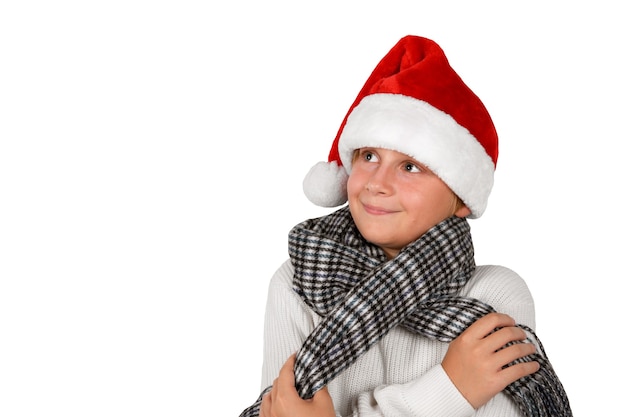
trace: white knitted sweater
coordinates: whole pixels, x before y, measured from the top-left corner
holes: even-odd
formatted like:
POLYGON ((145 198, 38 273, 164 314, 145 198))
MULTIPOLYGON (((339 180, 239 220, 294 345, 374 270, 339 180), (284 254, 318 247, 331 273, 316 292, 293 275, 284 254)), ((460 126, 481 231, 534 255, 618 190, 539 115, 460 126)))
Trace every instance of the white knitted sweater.
MULTIPOLYGON (((437 417, 488 416, 493 417, 522 416, 515 404, 502 392, 478 410, 474 410, 454 386, 440 364, 447 350, 447 344, 415 335, 400 327, 396 327, 377 344, 329 384, 329 390, 338 416, 437 417)), ((320 316, 310 309, 292 289, 293 267, 287 260, 277 271, 270 282, 266 310, 264 336, 264 355, 261 390, 271 385, 288 356, 297 351, 307 336, 320 321, 320 316)), ((500 266, 480 266, 461 294, 482 300, 501 312, 511 315, 518 323, 535 328, 533 299, 524 281, 515 272, 500 266)))

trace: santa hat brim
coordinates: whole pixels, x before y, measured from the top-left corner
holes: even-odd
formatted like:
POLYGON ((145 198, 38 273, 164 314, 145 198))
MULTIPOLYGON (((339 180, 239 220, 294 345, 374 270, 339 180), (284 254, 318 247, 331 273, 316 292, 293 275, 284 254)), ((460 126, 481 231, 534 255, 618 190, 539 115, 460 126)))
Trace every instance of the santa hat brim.
POLYGON ((350 174, 353 151, 363 147, 378 147, 397 151, 408 155, 426 166, 440 177, 459 197, 471 211, 470 217, 477 218, 483 214, 493 185, 495 166, 491 158, 480 143, 467 129, 460 125, 449 115, 441 111, 424 101, 399 94, 380 93, 365 97, 353 110, 347 120, 339 140, 339 154, 346 172, 350 174))

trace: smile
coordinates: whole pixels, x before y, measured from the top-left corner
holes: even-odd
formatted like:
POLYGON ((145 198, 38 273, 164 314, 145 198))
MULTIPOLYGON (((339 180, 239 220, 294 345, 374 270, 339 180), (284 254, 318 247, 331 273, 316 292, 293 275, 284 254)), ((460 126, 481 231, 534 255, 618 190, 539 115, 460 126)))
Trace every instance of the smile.
POLYGON ((381 207, 371 206, 372 205, 363 204, 363 208, 368 214, 375 215, 385 215, 394 213, 396 211, 389 210, 381 207))

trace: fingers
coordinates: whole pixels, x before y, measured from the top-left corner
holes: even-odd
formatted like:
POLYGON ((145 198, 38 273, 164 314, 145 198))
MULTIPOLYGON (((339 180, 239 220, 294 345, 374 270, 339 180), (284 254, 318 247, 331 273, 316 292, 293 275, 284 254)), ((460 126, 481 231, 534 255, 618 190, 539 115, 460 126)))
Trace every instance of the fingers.
POLYGON ((278 381, 289 386, 295 387, 295 380, 294 369, 296 354, 292 354, 286 361, 279 372, 278 381))
MULTIPOLYGON (((530 355, 536 353, 536 346, 529 342, 523 342, 517 343, 504 347, 500 348, 495 352, 494 357, 498 363, 504 366, 516 360, 530 355)), ((505 344, 510 342, 515 340, 510 340, 509 342, 505 342, 505 344)), ((493 343, 496 345, 498 343, 493 343)))
MULTIPOLYGON (((499 368, 506 366, 517 360, 537 352, 536 347, 533 343, 526 343, 527 336, 524 330, 515 326, 514 320, 508 315, 497 313, 492 313, 475 322, 479 325, 475 331, 477 335, 487 332, 487 335, 482 339, 481 343, 486 351, 494 352, 493 358, 494 360, 493 364, 499 368)), ((538 363, 533 363, 529 366, 523 366, 515 371, 523 374, 532 373, 538 369, 538 363)))
POLYGON ((508 315, 497 313, 491 313, 479 319, 465 330, 460 336, 450 343, 448 350, 442 362, 442 366, 454 384, 470 403, 476 408, 482 405, 512 382, 539 370, 539 364, 535 361, 517 363, 512 366, 512 363, 536 352, 535 345, 525 341, 527 337, 525 331, 515 325, 515 321, 508 315))
POLYGON ((535 361, 529 362, 522 362, 505 368, 500 371, 502 377, 504 381, 507 381, 506 384, 507 385, 521 378, 529 375, 538 371, 540 367, 539 363, 535 361))
POLYGON ((467 329, 472 336, 478 339, 482 339, 486 337, 497 328, 511 327, 516 325, 513 318, 505 314, 499 313, 489 313, 476 321, 467 329))
POLYGON ((334 409, 333 401, 328 391, 327 385, 314 394, 312 399, 314 403, 316 403, 317 407, 324 409, 334 409))
POLYGON ((316 393, 312 399, 308 400, 304 400, 300 398, 295 387, 295 378, 294 374, 295 354, 288 358, 279 372, 278 376, 274 381, 271 391, 264 397, 261 405, 259 417, 289 417, 295 415, 306 417, 335 417, 334 404, 326 386, 316 393))
POLYGON ((260 417, 267 417, 280 415, 281 410, 290 408, 287 404, 294 398, 299 398, 295 388, 295 378, 294 374, 295 354, 292 354, 286 361, 279 372, 278 376, 273 382, 272 388, 270 392, 264 396, 260 410, 260 417))
POLYGON ((283 365, 283 369, 287 368, 292 370, 295 363, 296 353, 293 353, 293 354, 289 356, 283 365))
POLYGON ((264 395, 262 401, 261 406, 259 412, 259 417, 267 417, 271 416, 272 399, 271 398, 271 390, 270 392, 264 395))
POLYGON ((471 325, 456 339, 455 343, 469 347, 473 346, 474 348, 486 352, 496 352, 512 341, 524 340, 526 336, 525 332, 521 329, 515 326, 515 320, 506 314, 496 313, 490 313, 477 320, 471 325))
MULTIPOLYGON (((530 343, 518 343, 508 347, 504 347, 513 342, 523 342, 526 338, 526 333, 521 328, 515 327, 504 327, 506 328, 495 329, 495 331, 484 338, 483 341, 486 349, 495 352, 505 348, 509 353, 517 352, 518 349, 525 351, 528 349, 534 349, 534 345, 530 343), (508 350, 511 347, 516 347, 513 349, 508 350)), ((524 356, 534 352, 534 350, 527 352, 524 356)))

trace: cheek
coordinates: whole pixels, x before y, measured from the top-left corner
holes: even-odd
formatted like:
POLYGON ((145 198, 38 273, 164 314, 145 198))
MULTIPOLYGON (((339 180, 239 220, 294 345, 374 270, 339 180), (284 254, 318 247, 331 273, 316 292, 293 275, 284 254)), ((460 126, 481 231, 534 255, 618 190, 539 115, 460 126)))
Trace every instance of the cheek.
POLYGON ((347 184, 347 188, 348 200, 352 196, 358 195, 358 194, 362 188, 363 184, 363 180, 361 176, 357 173, 353 171, 348 178, 347 184))
POLYGON ((422 221, 425 219, 437 221, 449 216, 452 210, 453 196, 454 195, 442 192, 436 187, 421 186, 423 187, 405 187, 402 191, 398 193, 402 205, 409 214, 417 221, 422 221))

